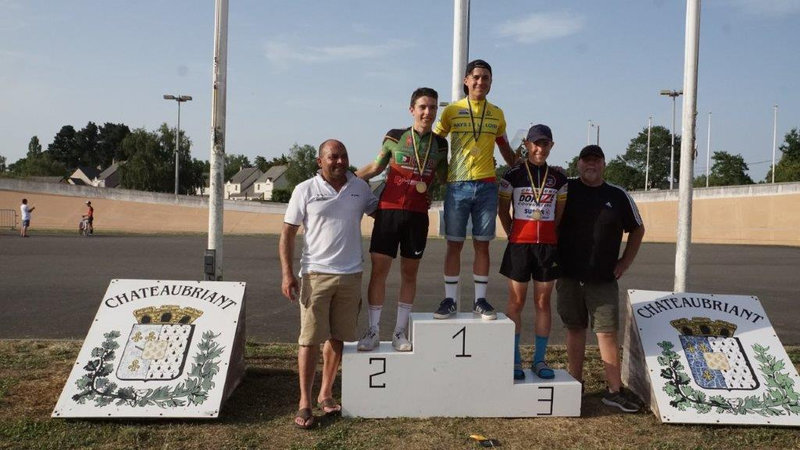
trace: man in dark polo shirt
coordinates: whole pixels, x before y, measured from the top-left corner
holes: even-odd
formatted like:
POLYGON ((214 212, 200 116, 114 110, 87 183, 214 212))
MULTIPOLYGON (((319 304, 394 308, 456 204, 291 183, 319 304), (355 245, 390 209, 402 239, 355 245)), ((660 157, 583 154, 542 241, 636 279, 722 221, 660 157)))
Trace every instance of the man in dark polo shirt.
POLYGON ((569 194, 559 229, 558 249, 561 260, 562 277, 557 282, 557 310, 567 330, 568 371, 581 382, 586 340, 586 329, 590 325, 596 334, 603 363, 608 390, 603 397, 603 403, 620 409, 625 412, 637 412, 640 407, 630 394, 622 390, 618 339, 619 309, 619 295, 617 281, 632 264, 641 244, 645 230, 636 205, 623 188, 604 182, 605 159, 602 149, 595 144, 582 148, 577 165, 580 178, 568 180, 569 194), (623 255, 619 256, 623 232, 629 233, 623 255))

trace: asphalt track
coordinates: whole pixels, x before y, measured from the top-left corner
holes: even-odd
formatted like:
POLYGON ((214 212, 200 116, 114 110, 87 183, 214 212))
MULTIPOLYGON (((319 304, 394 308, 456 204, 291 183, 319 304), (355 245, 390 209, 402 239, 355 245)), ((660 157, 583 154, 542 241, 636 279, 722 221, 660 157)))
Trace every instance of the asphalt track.
MULTIPOLYGON (((206 243, 205 236, 177 236, 97 235, 85 238, 70 234, 42 234, 33 229, 27 240, 9 231, 0 232, 0 339, 26 338, 83 339, 86 334, 111 279, 202 280, 202 258, 206 243)), ((800 299, 800 248, 728 245, 692 245, 688 291, 705 293, 754 295, 760 298, 777 333, 784 345, 800 345, 800 309, 795 305, 800 299)), ((277 236, 226 236, 224 242, 224 274, 226 281, 246 281, 247 339, 259 342, 296 342, 299 323, 299 309, 281 295, 277 236)), ((620 281, 621 293, 629 288, 670 291, 673 284, 675 244, 644 244, 632 268, 620 281)), ((433 311, 443 296, 441 269, 446 243, 440 239, 431 239, 420 267, 415 311, 433 311)), ((492 266, 488 298, 499 311, 504 311, 507 297, 506 279, 496 272, 506 241, 496 241, 491 244, 492 266)), ((388 282, 387 301, 381 324, 381 339, 388 340, 394 324, 399 267, 394 266, 388 282)), ((462 298, 472 298, 471 266, 472 249, 468 242, 463 253, 462 284, 466 289, 462 298)), ((533 308, 530 294, 523 318, 523 343, 532 343, 533 308)), ((554 315, 551 343, 564 343, 564 335, 559 318, 554 315)), ((366 316, 363 309, 359 321, 359 332, 365 328, 366 316)), ((363 291, 365 295, 369 266, 366 262, 363 291)), ((368 242, 364 240, 365 256, 368 242)))

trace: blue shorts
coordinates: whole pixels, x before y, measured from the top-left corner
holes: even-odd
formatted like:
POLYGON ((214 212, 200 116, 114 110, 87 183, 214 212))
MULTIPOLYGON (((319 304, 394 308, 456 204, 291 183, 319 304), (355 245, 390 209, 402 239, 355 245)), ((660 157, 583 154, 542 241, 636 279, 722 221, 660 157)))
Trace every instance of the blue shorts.
POLYGON ((30 220, 22 220, 22 226, 24 227, 28 227, 30 224, 30 220))
POLYGON ((495 237, 495 228, 498 200, 498 186, 495 182, 473 181, 448 182, 444 205, 445 236, 448 241, 465 241, 468 219, 472 219, 472 235, 474 240, 483 241, 489 241, 495 237))

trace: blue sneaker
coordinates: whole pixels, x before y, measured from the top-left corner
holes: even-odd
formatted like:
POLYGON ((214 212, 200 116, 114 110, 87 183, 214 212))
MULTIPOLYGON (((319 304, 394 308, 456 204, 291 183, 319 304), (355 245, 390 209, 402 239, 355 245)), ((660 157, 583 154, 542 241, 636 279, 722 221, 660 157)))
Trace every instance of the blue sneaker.
POLYGON ((473 314, 480 314, 483 320, 495 320, 497 316, 494 309, 488 302, 485 298, 480 298, 474 303, 473 314))
POLYGON ((524 380, 525 378, 525 374, 522 368, 521 364, 516 364, 514 365, 513 374, 513 379, 516 380, 524 380))
POLYGON ((439 319, 447 319, 456 312, 456 305, 454 299, 450 298, 445 298, 440 304, 438 309, 433 314, 434 318, 439 319))

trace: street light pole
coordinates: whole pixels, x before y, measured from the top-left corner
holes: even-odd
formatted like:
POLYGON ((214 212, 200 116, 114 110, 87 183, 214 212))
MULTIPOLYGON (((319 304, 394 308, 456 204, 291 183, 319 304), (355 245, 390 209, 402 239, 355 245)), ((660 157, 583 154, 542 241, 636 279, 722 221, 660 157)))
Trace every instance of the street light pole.
POLYGON ((184 96, 180 95, 176 96, 172 95, 163 95, 164 100, 175 100, 178 105, 176 133, 175 162, 175 181, 174 192, 176 196, 179 194, 179 156, 180 134, 180 117, 181 103, 193 100, 191 96, 184 96))
POLYGON ((707 149, 706 182, 706 187, 709 187, 710 165, 711 141, 711 126, 712 114, 710 111, 708 114, 708 128, 707 145, 707 149))
POLYGON ((208 245, 204 259, 205 273, 205 280, 218 281, 223 280, 223 231, 224 205, 223 201, 225 150, 226 140, 226 122, 228 17, 229 4, 228 0, 215 0, 214 50, 212 66, 212 107, 211 126, 210 167, 209 218, 208 245))
POLYGON ((686 0, 686 20, 684 66, 683 91, 685 95, 682 111, 682 136, 680 162, 680 180, 678 196, 678 215, 676 241, 675 274, 673 292, 686 292, 689 268, 692 216, 693 167, 695 154, 696 119, 697 111, 697 88, 699 53, 700 7, 701 0, 686 0))
POLYGON ((451 101, 455 102, 464 97, 463 89, 464 83, 464 78, 469 52, 470 9, 470 0, 454 0, 454 30, 453 47, 452 74, 451 101))
POLYGON ((670 164, 669 189, 672 190, 673 188, 674 176, 674 163, 675 141, 675 125, 676 103, 676 97, 677 97, 683 94, 683 91, 667 90, 661 90, 660 95, 672 97, 673 102, 672 115, 672 132, 671 141, 670 164))
POLYGON ((777 120, 778 104, 773 106, 774 111, 773 130, 773 138, 772 161, 772 168, 771 183, 775 184, 775 171, 776 167, 775 162, 776 157, 777 135, 777 120))
POLYGON ((647 143, 646 162, 645 185, 645 191, 649 190, 649 175, 650 153, 651 137, 652 119, 652 115, 648 119, 648 128, 647 143))

